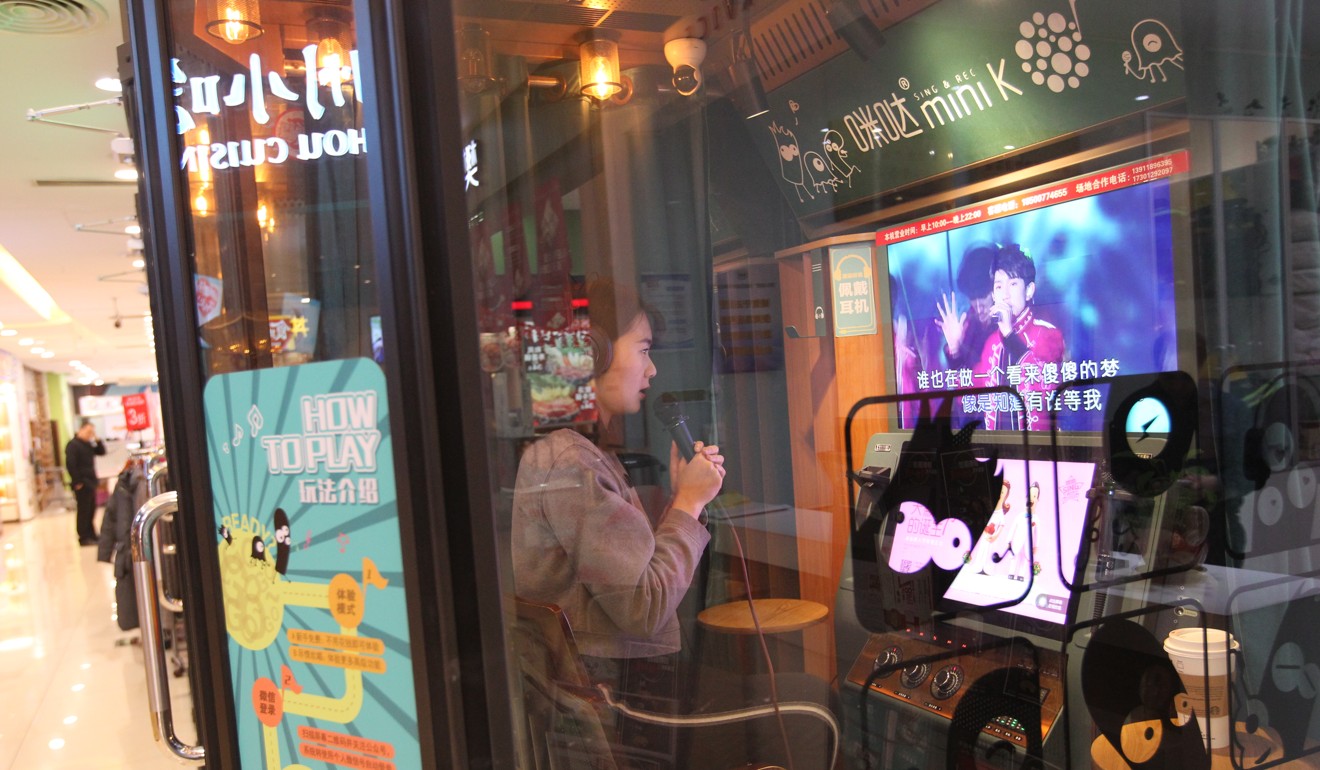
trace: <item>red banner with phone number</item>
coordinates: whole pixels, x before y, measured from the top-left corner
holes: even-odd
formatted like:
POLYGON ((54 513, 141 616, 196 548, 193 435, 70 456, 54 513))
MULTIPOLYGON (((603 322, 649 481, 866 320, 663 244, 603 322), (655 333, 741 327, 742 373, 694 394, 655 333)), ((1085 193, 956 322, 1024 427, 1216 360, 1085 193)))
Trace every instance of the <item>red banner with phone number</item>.
POLYGON ((1189 172, 1189 154, 1185 150, 1151 158, 1128 165, 986 201, 982 203, 876 232, 876 245, 882 246, 947 230, 980 221, 985 221, 1093 195, 1113 189, 1134 185, 1189 172))

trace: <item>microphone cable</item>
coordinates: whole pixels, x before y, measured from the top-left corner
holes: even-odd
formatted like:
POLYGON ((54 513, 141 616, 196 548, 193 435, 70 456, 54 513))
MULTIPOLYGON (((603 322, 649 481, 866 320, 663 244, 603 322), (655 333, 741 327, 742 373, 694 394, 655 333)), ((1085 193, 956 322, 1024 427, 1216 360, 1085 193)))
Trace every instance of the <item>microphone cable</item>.
MULTIPOLYGON (((771 701, 785 752, 788 770, 795 770, 790 742, 780 705, 775 668, 755 605, 748 565, 741 539, 734 525, 721 504, 713 498, 706 506, 710 519, 724 522, 732 536, 738 553, 738 561, 743 577, 747 604, 766 667, 769 680, 771 701)), ((682 413, 681 406, 673 394, 665 393, 653 408, 653 413, 666 427, 685 462, 690 462, 695 457, 694 442, 687 425, 687 416, 682 413)))
POLYGON ((708 506, 717 517, 726 523, 736 546, 740 568, 743 576, 747 603, 750 614, 766 666, 769 680, 771 701, 781 738, 783 743, 788 770, 795 770, 791 745, 781 709, 773 660, 769 652, 765 634, 760 623, 755 606, 747 560, 737 529, 720 505, 713 500, 708 506))

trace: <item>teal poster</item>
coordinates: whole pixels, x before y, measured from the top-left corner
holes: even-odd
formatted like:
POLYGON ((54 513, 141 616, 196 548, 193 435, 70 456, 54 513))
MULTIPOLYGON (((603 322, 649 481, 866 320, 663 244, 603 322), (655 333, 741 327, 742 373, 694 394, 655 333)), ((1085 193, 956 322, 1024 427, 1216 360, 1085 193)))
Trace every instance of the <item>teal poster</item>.
POLYGON ((215 376, 204 390, 208 448, 213 488, 215 530, 242 768, 249 770, 319 770, 330 767, 380 770, 421 766, 385 380, 381 369, 370 359, 354 359, 215 376))
POLYGON ((851 245, 829 247, 832 294, 836 337, 871 335, 877 332, 874 283, 871 248, 851 245))

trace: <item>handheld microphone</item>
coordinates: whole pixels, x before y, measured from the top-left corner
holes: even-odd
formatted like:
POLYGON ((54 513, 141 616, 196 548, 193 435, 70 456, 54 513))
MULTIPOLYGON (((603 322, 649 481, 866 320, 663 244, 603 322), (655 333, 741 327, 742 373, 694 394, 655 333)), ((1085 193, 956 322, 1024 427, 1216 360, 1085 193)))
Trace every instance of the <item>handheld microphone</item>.
POLYGON ((665 393, 659 399, 653 408, 653 413, 656 418, 661 421, 669 432, 685 461, 691 461, 695 455, 694 441, 687 425, 687 416, 683 413, 678 400, 672 393, 665 393))

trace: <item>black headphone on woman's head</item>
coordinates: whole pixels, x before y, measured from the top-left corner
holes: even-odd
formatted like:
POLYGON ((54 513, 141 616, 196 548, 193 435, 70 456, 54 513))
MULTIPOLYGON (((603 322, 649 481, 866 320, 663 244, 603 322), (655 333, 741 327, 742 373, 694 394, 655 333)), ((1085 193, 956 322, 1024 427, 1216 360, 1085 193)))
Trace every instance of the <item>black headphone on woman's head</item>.
POLYGON ((612 362, 613 353, 612 348, 612 342, 608 334, 595 326, 590 326, 587 337, 587 344, 593 363, 592 377, 595 378, 605 374, 612 362))

